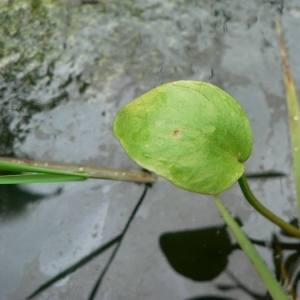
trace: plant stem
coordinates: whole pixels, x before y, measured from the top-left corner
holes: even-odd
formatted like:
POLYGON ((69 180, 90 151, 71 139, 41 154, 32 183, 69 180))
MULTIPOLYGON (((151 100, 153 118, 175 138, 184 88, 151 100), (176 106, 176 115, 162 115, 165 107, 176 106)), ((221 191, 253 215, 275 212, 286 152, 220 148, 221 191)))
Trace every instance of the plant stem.
POLYGON ((285 46, 281 25, 280 21, 278 16, 276 16, 275 21, 276 28, 278 33, 280 50, 282 61, 284 80, 286 91, 286 97, 288 112, 288 119, 293 160, 294 180, 296 194, 297 198, 298 206, 298 217, 300 220, 300 116, 299 103, 298 99, 295 85, 293 77, 291 71, 287 52, 285 46))
POLYGON ((221 214, 228 226, 231 230, 237 241, 250 261, 257 272, 274 300, 289 300, 283 289, 272 273, 269 269, 251 242, 243 232, 236 221, 235 221, 219 198, 217 196, 213 196, 216 204, 221 214))
POLYGON ((217 196, 213 196, 216 204, 220 212, 226 223, 231 230, 237 241, 250 261, 260 277, 274 300, 288 300, 288 298, 281 286, 272 273, 268 268, 266 264, 245 234, 241 229, 237 222, 233 218, 222 202, 217 196))
POLYGON ((156 181, 156 177, 151 176, 149 173, 143 171, 133 170, 112 169, 100 167, 88 166, 73 164, 62 163, 41 161, 22 159, 4 157, 0 157, 0 161, 12 163, 17 164, 23 166, 32 166, 47 169, 61 170, 69 172, 76 172, 85 173, 88 178, 109 179, 113 180, 128 181, 138 182, 145 183, 152 183, 156 181))
POLYGON ((272 222, 279 226, 280 227, 286 232, 296 237, 300 237, 300 230, 292 225, 286 222, 276 215, 270 211, 257 200, 251 191, 247 182, 245 174, 243 174, 238 181, 241 189, 245 197, 250 204, 251 205, 260 213, 272 222))

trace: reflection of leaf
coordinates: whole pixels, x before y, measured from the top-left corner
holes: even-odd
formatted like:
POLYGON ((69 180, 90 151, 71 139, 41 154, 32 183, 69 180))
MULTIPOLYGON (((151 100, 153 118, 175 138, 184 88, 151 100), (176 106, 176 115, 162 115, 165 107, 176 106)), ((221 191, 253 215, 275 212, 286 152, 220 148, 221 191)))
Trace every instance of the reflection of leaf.
POLYGON ((299 260, 300 254, 299 252, 294 252, 286 258, 285 263, 285 269, 287 270, 289 278, 291 278, 295 272, 299 264, 299 260))
POLYGON ((292 286, 292 290, 297 291, 298 284, 300 281, 300 271, 298 272, 297 273, 294 279, 292 286))
POLYGON ((83 266, 96 257, 101 254, 112 246, 116 243, 120 241, 122 235, 120 234, 103 245, 98 248, 88 255, 84 257, 75 263, 52 278, 48 281, 43 284, 25 299, 28 300, 33 298, 54 284, 58 281, 64 278, 74 272, 79 268, 83 266))
MULTIPOLYGON (((6 217, 16 214, 20 213, 25 210, 26 206, 30 203, 40 200, 49 196, 47 195, 33 193, 23 190, 17 185, 0 185, 0 216, 2 215, 6 217)), ((57 191, 55 194, 59 193, 61 191, 57 191)), ((53 195, 53 193, 50 194, 53 195)))
POLYGON ((289 291, 291 295, 295 296, 294 299, 296 299, 296 294, 297 286, 299 278, 299 274, 297 274, 297 271, 299 264, 300 253, 298 252, 294 252, 288 256, 285 261, 284 266, 285 269, 287 273, 287 279, 286 277, 285 282, 289 287, 289 291))
POLYGON ((201 296, 197 297, 186 299, 187 300, 235 300, 232 298, 230 298, 218 296, 201 296))
MULTIPOLYGON (((298 219, 296 218, 294 218, 288 223, 296 227, 299 227, 298 219)), ((280 232, 282 235, 294 238, 298 238, 296 237, 295 236, 290 234, 285 231, 281 230, 280 232)))
POLYGON ((217 288, 220 290, 225 291, 229 291, 233 289, 236 289, 237 287, 236 285, 228 284, 217 284, 217 288))
POLYGON ((217 284, 217 288, 222 291, 229 291, 235 289, 243 290, 246 294, 250 295, 253 299, 260 300, 271 300, 271 299, 268 293, 266 294, 259 294, 251 290, 245 285, 232 273, 228 270, 225 270, 226 274, 230 277, 235 284, 236 285, 228 284, 217 284))
POLYGON ((146 184, 143 192, 135 206, 124 227, 122 232, 117 236, 88 255, 78 261, 43 284, 27 297, 26 300, 32 299, 55 283, 78 269, 82 267, 90 261, 97 256, 101 254, 112 246, 117 243, 116 247, 114 249, 110 255, 110 257, 101 272, 92 290, 88 299, 90 300, 95 299, 97 293, 99 289, 103 279, 115 257, 128 230, 132 221, 143 202, 146 196, 148 188, 146 184))
POLYGON ((276 171, 269 171, 267 172, 262 172, 256 173, 246 174, 246 178, 248 179, 252 179, 269 178, 277 178, 286 177, 287 175, 285 173, 276 171))
POLYGON ((274 276, 274 274, 270 271, 250 240, 247 237, 233 218, 227 209, 217 196, 213 196, 216 204, 220 212, 226 223, 231 230, 238 243, 239 243, 242 249, 262 280, 274 300, 281 300, 288 299, 287 295, 274 276))
POLYGON ((218 276, 226 267, 228 260, 228 256, 231 252, 232 248, 229 236, 224 226, 196 230, 168 233, 163 234, 160 238, 160 246, 164 254, 173 268, 182 275, 196 281, 208 281, 218 276))
POLYGON ((272 241, 273 255, 273 260, 275 268, 275 272, 277 280, 284 286, 285 286, 288 293, 291 299, 298 299, 296 293, 297 282, 297 269, 299 264, 299 260, 300 254, 299 252, 300 248, 300 243, 284 243, 280 242, 277 236, 273 235, 272 241), (284 254, 283 250, 295 250, 297 251, 290 252, 286 258, 284 258, 284 254))

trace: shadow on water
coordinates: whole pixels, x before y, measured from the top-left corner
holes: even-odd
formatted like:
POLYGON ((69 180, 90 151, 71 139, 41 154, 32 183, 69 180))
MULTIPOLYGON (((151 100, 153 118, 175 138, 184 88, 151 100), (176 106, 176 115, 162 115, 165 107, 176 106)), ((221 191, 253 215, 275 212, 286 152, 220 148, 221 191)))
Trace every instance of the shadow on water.
MULTIPOLYGON (((32 0, 29 6, 21 6, 15 1, 9 1, 6 5, 2 4, 0 12, 1 25, 0 30, 0 113, 0 156, 15 157, 15 152, 14 148, 17 143, 21 144, 25 141, 30 129, 26 128, 36 114, 53 109, 68 99, 67 87, 71 82, 67 80, 59 85, 57 89, 52 89, 48 96, 39 99, 38 93, 33 93, 37 87, 42 90, 50 87, 53 82, 55 64, 58 56, 53 45, 53 35, 60 22, 59 18, 49 15, 45 2, 38 0, 32 0), (50 61, 46 55, 56 53, 50 61), (40 21, 44 26, 44 32, 40 31, 40 21)), ((8 219, 21 213, 26 209, 26 205, 60 193, 60 189, 48 195, 33 193, 24 190, 18 185, 0 185, 0 216, 3 220, 8 219)))
MULTIPOLYGON (((34 193, 23 189, 18 185, 0 185, 0 216, 3 221, 8 220, 21 214, 26 210, 27 205, 36 202, 40 201, 47 198, 61 194, 62 189, 58 189, 54 192, 47 194, 47 195, 39 193, 34 193)), ((0 170, 0 179, 2 175, 11 175, 16 173, 9 172, 5 172, 0 170)))
MULTIPOLYGON (((83 266, 94 258, 98 256, 104 252, 115 244, 120 242, 122 235, 122 233, 103 245, 71 266, 52 278, 48 281, 43 284, 30 295, 25 299, 31 299, 45 290, 60 280, 64 278, 70 274, 74 272, 79 268, 83 266)), ((103 273, 102 271, 101 276, 103 273)))
MULTIPOLYGON (((259 294, 251 290, 236 277, 227 267, 230 254, 235 250, 241 250, 240 246, 231 242, 228 230, 226 225, 222 225, 192 230, 165 233, 161 235, 159 241, 161 249, 173 269, 178 273, 183 276, 198 282, 212 281, 224 271, 233 284, 215 284, 220 291, 225 292, 237 289, 242 291, 257 300, 272 300, 271 296, 267 293, 263 294, 259 294)), ((100 255, 113 246, 116 245, 105 266, 97 278, 89 296, 87 300, 93 300, 99 291, 102 281, 110 267, 133 220, 147 193, 147 185, 144 190, 127 221, 122 232, 117 236, 112 239, 55 276, 43 284, 27 297, 26 300, 32 299, 36 296, 89 262, 100 255)), ((296 271, 300 261, 300 243, 287 243, 281 242, 277 236, 273 235, 272 242, 250 239, 252 243, 258 246, 265 247, 272 249, 276 278, 282 283, 289 280, 295 292, 300 276, 300 271, 296 271), (286 250, 290 251, 286 259, 283 259, 282 252, 286 250)), ((235 300, 235 299, 217 295, 201 295, 184 300, 235 300)), ((241 220, 236 219, 238 223, 242 226, 241 220)))
MULTIPOLYGON (((185 231, 171 232, 162 234, 159 240, 161 250, 174 270, 181 275, 194 281, 203 282, 213 280, 223 272, 230 278, 233 284, 217 284, 216 286, 219 290, 224 292, 236 289, 241 290, 255 299, 260 300, 271 300, 272 298, 268 293, 264 294, 259 294, 251 290, 244 284, 231 272, 227 268, 229 256, 235 250, 241 250, 239 245, 231 243, 228 231, 226 225, 185 231)), ((282 243, 277 236, 273 235, 271 243, 254 239, 250 239, 253 244, 271 249, 272 251, 276 277, 282 284, 289 282, 292 288, 290 292, 292 295, 296 296, 297 285, 300 277, 300 271, 297 269, 300 264, 300 243, 282 243), (282 253, 287 250, 290 251, 288 256, 284 259, 282 253)), ((230 298, 217 296, 207 295, 188 299, 186 300, 207 299, 225 300, 230 298)), ((241 225, 241 221, 237 220, 241 225)))
POLYGON ((29 203, 35 202, 45 197, 44 195, 40 194, 33 194, 23 190, 17 185, 0 185, 0 216, 3 216, 5 218, 9 218, 24 211, 26 207, 29 203))
MULTIPOLYGON (((75 80, 82 85, 78 88, 81 95, 89 85, 79 76, 67 77, 57 90, 53 89, 50 97, 41 104, 38 99, 32 99, 31 91, 37 84, 46 89, 50 88, 53 82, 56 59, 59 53, 47 61, 44 49, 49 52, 56 51, 50 38, 55 35, 56 19, 48 15, 42 1, 31 0, 32 17, 26 25, 26 11, 21 7, 13 11, 19 14, 12 17, 8 14, 1 16, 2 22, 0 30, 0 58, 10 55, 10 61, 0 74, 0 97, 1 101, 0 112, 0 156, 14 156, 13 147, 15 141, 24 141, 28 132, 23 129, 23 124, 28 124, 33 116, 41 111, 50 110, 70 98, 66 88, 75 80), (46 30, 41 34, 37 20, 41 19, 46 30), (27 48, 36 53, 35 57, 26 56, 27 48), (32 70, 28 67, 33 63, 37 64, 32 70), (15 43, 20 37, 23 43, 15 43), (28 31, 29 26, 33 29, 28 31), (26 33, 30 31, 30 36, 26 33), (49 78, 45 82, 44 78, 49 78)), ((224 271, 233 283, 225 285, 218 284, 217 287, 224 292, 235 289, 240 289, 255 299, 270 299, 269 295, 259 295, 251 291, 226 269, 230 254, 239 247, 231 243, 226 225, 179 232, 164 233, 160 238, 161 249, 176 272, 192 280, 199 282, 212 280, 224 271)), ((99 289, 101 282, 121 244, 127 230, 146 194, 145 189, 121 234, 112 239, 44 284, 31 294, 28 299, 32 298, 63 278, 89 262, 114 245, 116 246, 107 264, 97 279, 89 299, 93 299, 99 289)), ((295 291, 300 274, 296 272, 300 257, 299 243, 281 243, 275 235, 270 245, 264 241, 251 240, 252 242, 262 247, 272 247, 273 257, 277 279, 282 281, 286 279, 282 273, 282 269, 287 270, 288 277, 293 279, 292 284, 295 291), (289 255, 284 259, 281 253, 286 250, 290 250, 289 255)), ((11 216, 19 214, 25 209, 27 204, 36 202, 49 196, 23 191, 19 185, 0 186, 0 215, 11 216)), ((227 24, 231 18, 230 14, 221 10, 215 12, 215 17, 220 16, 224 31, 228 31, 227 24)), ((234 299, 219 296, 207 295, 200 295, 186 300, 227 300, 234 299)), ((278 12, 282 13, 283 1, 264 1, 278 6, 278 12)), ((252 178, 268 177, 271 175, 251 174, 252 178)), ((90 0, 81 3, 88 3, 99 2, 90 0)), ((61 45, 59 41, 55 41, 58 49, 61 45)), ((276 172, 275 177, 284 175, 276 172)))
POLYGON ((185 300, 234 300, 236 299, 224 297, 218 296, 198 296, 200 297, 195 297, 187 299, 185 300))
POLYGON ((116 245, 109 258, 105 266, 99 275, 94 285, 88 298, 88 300, 93 300, 98 292, 101 285, 103 279, 114 259, 129 228, 131 223, 144 200, 146 196, 148 188, 152 185, 146 184, 143 192, 133 210, 126 223, 122 232, 117 236, 91 253, 75 263, 71 266, 52 278, 48 281, 43 284, 25 299, 27 300, 32 299, 39 294, 54 284, 68 275, 74 272, 79 268, 83 266, 94 258, 98 256, 114 245, 116 245))
POLYGON ((196 230, 167 233, 163 234, 160 238, 160 247, 170 264, 176 272, 195 281, 210 281, 224 271, 228 263, 228 257, 234 248, 231 243, 229 235, 225 226, 220 226, 196 230))

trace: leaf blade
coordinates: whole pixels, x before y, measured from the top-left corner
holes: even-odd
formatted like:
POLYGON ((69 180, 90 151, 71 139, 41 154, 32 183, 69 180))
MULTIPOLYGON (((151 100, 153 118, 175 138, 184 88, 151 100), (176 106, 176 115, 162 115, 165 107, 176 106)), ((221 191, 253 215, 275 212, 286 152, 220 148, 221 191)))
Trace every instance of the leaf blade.
POLYGON ((88 178, 81 176, 68 175, 46 174, 24 174, 20 175, 8 175, 0 176, 0 185, 3 184, 23 184, 42 183, 65 182, 82 181, 86 180, 88 178))
POLYGON ((153 89, 137 98, 122 108, 118 113, 114 122, 114 133, 129 156, 141 166, 167 179, 180 188, 203 194, 217 194, 232 186, 244 172, 243 162, 250 156, 252 148, 252 133, 249 121, 245 113, 237 101, 229 95, 217 87, 205 82, 195 81, 178 81, 164 84, 153 89))
POLYGON ((245 234, 243 232, 236 221, 234 219, 221 201, 217 196, 213 196, 216 204, 221 214, 228 226, 231 230, 239 244, 257 272, 260 277, 264 283, 269 292, 272 296, 274 300, 288 300, 288 296, 285 293, 280 285, 259 254, 245 234))
POLYGON ((89 176, 85 173, 69 172, 58 170, 46 168, 37 167, 33 166, 25 165, 14 163, 4 161, 0 161, 0 170, 14 172, 27 172, 40 173, 57 175, 76 176, 88 178, 89 176))
POLYGON ((294 181, 298 206, 298 218, 300 221, 300 115, 299 104, 294 81, 291 71, 288 57, 285 45, 281 26, 280 21, 277 15, 275 19, 276 28, 278 33, 280 48, 280 52, 282 60, 283 71, 284 75, 284 80, 286 91, 286 99, 288 111, 288 119, 292 152, 293 159, 294 181))

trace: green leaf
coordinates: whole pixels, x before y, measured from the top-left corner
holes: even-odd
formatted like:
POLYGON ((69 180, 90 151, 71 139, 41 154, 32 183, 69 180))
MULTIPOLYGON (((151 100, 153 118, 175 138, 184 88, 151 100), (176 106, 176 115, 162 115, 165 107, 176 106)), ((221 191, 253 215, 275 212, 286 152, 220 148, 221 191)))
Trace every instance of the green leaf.
POLYGON ((244 171, 243 162, 247 160, 252 150, 252 132, 247 116, 237 101, 219 88, 208 83, 196 81, 178 81, 165 84, 157 87, 134 100, 122 108, 117 115, 114 122, 114 134, 130 157, 143 167, 169 180, 178 187, 203 194, 217 194, 231 187, 240 177, 244 171))
POLYGON ((276 279, 252 244, 251 242, 243 232, 236 221, 232 217, 229 212, 221 201, 218 197, 214 196, 215 202, 221 214, 228 226, 231 230, 237 241, 250 261, 260 277, 274 300, 287 300, 289 299, 279 283, 276 279))
POLYGON ((298 205, 298 217, 300 220, 300 114, 299 103, 296 89, 293 77, 291 72, 288 55, 285 46, 281 25, 278 15, 277 17, 276 15, 275 22, 279 38, 280 48, 280 52, 282 59, 282 63, 284 76, 284 80, 286 91, 286 97, 288 113, 288 120, 290 132, 290 136, 292 151, 293 160, 294 180, 298 205))
POLYGON ((14 172, 27 172, 42 173, 58 175, 62 175, 80 177, 87 179, 89 176, 88 174, 81 172, 69 172, 58 170, 46 168, 32 166, 8 162, 6 161, 0 161, 0 170, 14 172))
POLYGON ((6 175, 0 176, 0 184, 22 184, 35 183, 60 182, 83 181, 88 179, 89 175, 85 173, 81 172, 82 173, 76 172, 69 172, 58 170, 38 167, 27 165, 20 164, 4 161, 0 161, 0 170, 4 171, 15 172, 19 173, 20 172, 33 172, 38 174, 26 174, 10 175, 6 175))
POLYGON ((22 184, 41 183, 64 182, 83 181, 87 179, 87 178, 82 176, 66 175, 44 174, 24 174, 20 175, 8 175, 0 176, 0 185, 3 184, 22 184))

